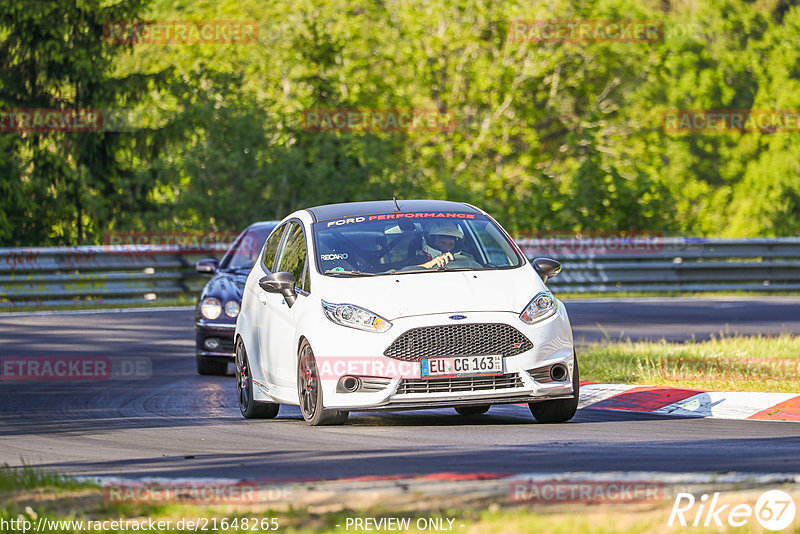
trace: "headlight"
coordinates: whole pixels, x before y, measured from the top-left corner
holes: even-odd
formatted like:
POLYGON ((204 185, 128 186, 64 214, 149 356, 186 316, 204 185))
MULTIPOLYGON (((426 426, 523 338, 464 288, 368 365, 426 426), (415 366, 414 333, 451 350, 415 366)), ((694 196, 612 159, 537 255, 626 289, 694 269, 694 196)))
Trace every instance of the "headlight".
POLYGON ((222 308, 219 300, 212 297, 208 297, 201 302, 200 309, 201 313, 204 318, 212 320, 218 318, 222 312, 222 308))
POLYGON ((535 296, 522 313, 519 318, 528 325, 542 320, 553 315, 556 310, 556 301, 552 294, 548 292, 541 292, 535 296))
POLYGON ((371 312, 360 307, 349 304, 335 304, 329 303, 323 300, 322 305, 326 316, 333 322, 340 325, 373 332, 385 332, 392 326, 390 322, 371 312))
POLYGON ((226 303, 224 308, 226 315, 232 318, 237 317, 240 311, 240 305, 237 301, 231 300, 226 303))

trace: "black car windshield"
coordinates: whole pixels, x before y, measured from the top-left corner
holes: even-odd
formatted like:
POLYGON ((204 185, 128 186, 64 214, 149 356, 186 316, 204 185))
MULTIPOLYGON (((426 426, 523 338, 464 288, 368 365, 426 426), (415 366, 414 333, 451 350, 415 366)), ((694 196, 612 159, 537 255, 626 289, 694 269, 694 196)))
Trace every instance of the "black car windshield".
POLYGON ((497 225, 485 215, 470 213, 389 213, 365 215, 314 223, 313 228, 317 254, 316 261, 319 272, 332 276, 340 275, 349 276, 421 272, 439 270, 482 270, 519 267, 524 261, 517 248, 497 225), (445 256, 447 260, 434 263, 439 256, 445 256))
POLYGON ((252 268, 259 256, 262 247, 273 227, 259 227, 246 230, 239 236, 230 249, 223 260, 222 268, 230 270, 248 270, 252 268))

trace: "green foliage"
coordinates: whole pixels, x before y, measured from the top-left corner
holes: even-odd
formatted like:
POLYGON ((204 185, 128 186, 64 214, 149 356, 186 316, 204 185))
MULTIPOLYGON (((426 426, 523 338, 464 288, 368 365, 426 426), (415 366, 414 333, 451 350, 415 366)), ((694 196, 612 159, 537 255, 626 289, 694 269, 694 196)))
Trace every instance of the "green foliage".
POLYGON ((0 108, 103 107, 135 109, 148 118, 127 132, 0 134, 0 244, 97 243, 106 231, 236 230, 255 220, 281 218, 295 209, 317 204, 397 196, 460 199, 487 209, 515 234, 553 230, 612 232, 634 231, 733 236, 794 235, 800 228, 800 167, 798 134, 666 132, 661 122, 666 111, 679 109, 800 110, 800 7, 789 1, 689 3, 616 0, 531 2, 476 0, 301 0, 269 2, 258 0, 53 0, 0 0, 0 108), (101 36, 106 21, 131 20, 251 20, 259 26, 257 42, 229 43, 116 45, 101 36), (518 42, 508 37, 515 20, 656 20, 664 25, 662 42, 518 42), (453 131, 314 132, 304 128, 303 111, 323 109, 412 109, 448 111, 456 118, 453 131))

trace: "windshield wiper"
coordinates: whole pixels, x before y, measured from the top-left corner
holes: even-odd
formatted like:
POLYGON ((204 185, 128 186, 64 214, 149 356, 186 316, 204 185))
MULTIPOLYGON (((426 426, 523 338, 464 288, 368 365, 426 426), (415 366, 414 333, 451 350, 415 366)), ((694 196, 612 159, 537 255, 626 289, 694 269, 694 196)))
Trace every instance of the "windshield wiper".
POLYGON ((405 274, 414 273, 433 272, 446 270, 441 268, 420 268, 418 269, 406 269, 394 270, 390 271, 390 274, 405 274))
POLYGON ((430 272, 448 272, 465 271, 482 270, 470 267, 458 267, 454 268, 440 267, 432 267, 430 268, 408 269, 395 270, 391 271, 390 270, 390 274, 408 274, 430 272))
POLYGON ((332 274, 336 274, 356 276, 377 276, 373 273, 364 272, 356 270, 339 270, 329 269, 323 273, 327 275, 332 274))

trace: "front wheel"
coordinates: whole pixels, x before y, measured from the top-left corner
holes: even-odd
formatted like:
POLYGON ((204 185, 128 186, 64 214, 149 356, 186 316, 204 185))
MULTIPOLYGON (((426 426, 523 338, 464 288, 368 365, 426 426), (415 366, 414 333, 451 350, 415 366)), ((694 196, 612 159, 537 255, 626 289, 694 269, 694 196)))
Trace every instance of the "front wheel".
POLYGON ((246 418, 275 418, 278 413, 280 405, 276 403, 260 402, 254 400, 252 375, 248 357, 243 343, 239 341, 236 347, 235 368, 238 402, 241 413, 246 418))
POLYGON ((529 407, 532 414, 537 421, 541 423, 562 423, 570 420, 576 413, 579 401, 579 376, 578 363, 575 354, 573 357, 573 397, 569 399, 555 400, 529 403, 529 407))
POLYGON ((304 340, 301 345, 299 353, 297 384, 298 390, 299 403, 304 420, 311 426, 328 425, 339 425, 345 423, 348 417, 348 411, 330 410, 324 410, 322 386, 314 354, 308 342, 304 340))

